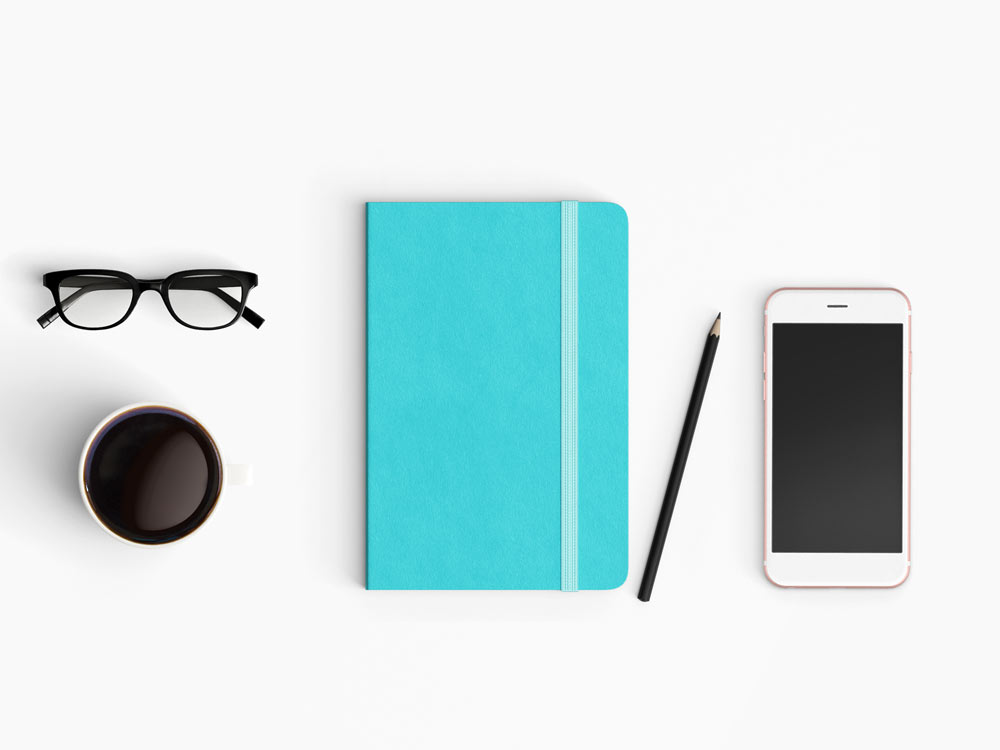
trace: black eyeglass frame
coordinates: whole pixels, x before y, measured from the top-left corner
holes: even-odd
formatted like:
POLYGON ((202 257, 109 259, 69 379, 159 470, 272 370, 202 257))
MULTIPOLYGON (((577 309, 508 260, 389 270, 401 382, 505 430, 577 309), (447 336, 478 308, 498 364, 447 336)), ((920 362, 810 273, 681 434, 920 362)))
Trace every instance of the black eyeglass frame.
POLYGON ((36 320, 43 329, 60 317, 70 327, 85 330, 104 330, 116 327, 125 321, 133 312, 141 295, 147 291, 157 291, 171 316, 178 323, 193 330, 219 330, 235 324, 241 317, 256 328, 260 328, 264 321, 262 317, 246 305, 249 292, 259 284, 257 275, 249 272, 226 269, 195 269, 176 272, 162 279, 138 279, 128 273, 106 269, 75 269, 45 273, 42 278, 42 283, 52 294, 55 305, 36 320), (60 283, 66 279, 78 275, 108 276, 126 282, 132 291, 132 298, 127 310, 118 321, 106 326, 82 326, 69 320, 63 309, 64 302, 59 295, 60 283), (218 289, 204 288, 217 296, 236 312, 233 319, 223 325, 206 327, 193 325, 180 318, 171 305, 168 292, 181 279, 206 275, 228 276, 240 282, 241 296, 238 300, 218 289))

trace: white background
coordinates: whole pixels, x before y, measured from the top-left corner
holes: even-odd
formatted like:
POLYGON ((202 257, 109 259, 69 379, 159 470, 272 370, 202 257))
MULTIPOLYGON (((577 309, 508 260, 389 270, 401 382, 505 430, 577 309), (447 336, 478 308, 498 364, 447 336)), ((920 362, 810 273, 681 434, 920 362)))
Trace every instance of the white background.
POLYGON ((982 747, 996 742, 998 596, 993 569, 998 521, 995 275, 1000 238, 999 10, 989 2, 413 2, 407 3, 173 2, 4 2, 0 10, 0 741, 2 747, 894 747, 982 747), (374 199, 618 201, 630 216, 630 564, 628 583, 612 593, 369 593, 364 590, 364 201, 374 199), (772 587, 761 573, 761 322, 766 293, 787 284, 895 285, 910 294, 914 311, 913 574, 899 590, 791 591, 772 587), (163 399, 200 414, 233 459, 255 463, 256 486, 232 491, 204 531, 172 548, 141 550, 115 542, 90 521, 75 490, 81 441, 104 414, 127 402, 163 399), (190 267, 231 266, 260 274, 251 302, 268 323, 203 334, 178 327, 152 294, 118 330, 95 334, 33 322, 51 302, 39 279, 44 270, 110 266, 151 277, 190 267), (634 598, 704 337, 718 309, 724 312, 723 337, 652 603, 634 598))

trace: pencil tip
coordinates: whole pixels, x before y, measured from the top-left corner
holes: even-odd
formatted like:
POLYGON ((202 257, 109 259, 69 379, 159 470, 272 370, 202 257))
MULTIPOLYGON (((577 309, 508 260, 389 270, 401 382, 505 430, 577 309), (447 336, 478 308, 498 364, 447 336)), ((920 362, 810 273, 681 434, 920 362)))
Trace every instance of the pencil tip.
POLYGON ((721 333, 721 311, 715 321, 713 325, 709 335, 719 337, 721 333))

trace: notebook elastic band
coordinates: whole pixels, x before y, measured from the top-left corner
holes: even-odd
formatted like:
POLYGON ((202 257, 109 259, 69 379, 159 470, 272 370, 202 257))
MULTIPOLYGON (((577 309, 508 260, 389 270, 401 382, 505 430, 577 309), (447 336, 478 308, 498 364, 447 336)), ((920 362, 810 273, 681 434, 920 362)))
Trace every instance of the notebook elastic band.
POLYGON ((578 202, 564 200, 561 204, 561 591, 578 591, 578 565, 577 416, 578 395, 577 390, 577 308, 578 202))

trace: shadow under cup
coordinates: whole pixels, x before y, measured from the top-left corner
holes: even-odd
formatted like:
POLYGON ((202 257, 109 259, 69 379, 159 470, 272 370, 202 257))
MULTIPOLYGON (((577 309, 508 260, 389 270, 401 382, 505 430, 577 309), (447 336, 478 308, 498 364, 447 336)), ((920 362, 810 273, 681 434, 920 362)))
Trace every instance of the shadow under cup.
POLYGON ((222 485, 222 463, 218 449, 208 432, 193 418, 177 410, 159 406, 140 406, 117 415, 100 430, 88 447, 83 468, 83 481, 87 501, 100 522, 116 535, 135 543, 153 545, 173 542, 193 532, 210 516, 218 500, 222 485))

